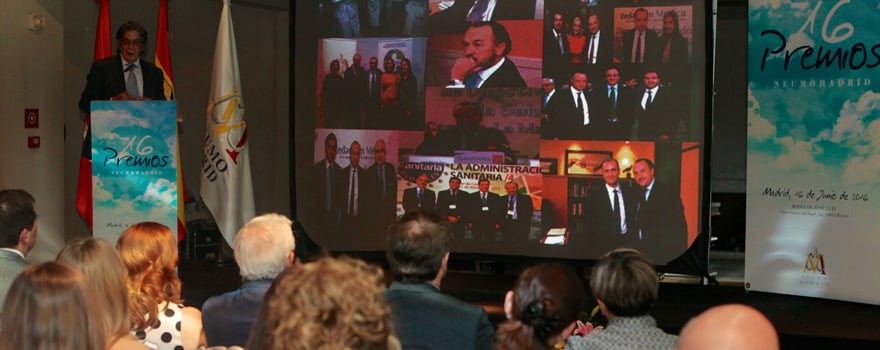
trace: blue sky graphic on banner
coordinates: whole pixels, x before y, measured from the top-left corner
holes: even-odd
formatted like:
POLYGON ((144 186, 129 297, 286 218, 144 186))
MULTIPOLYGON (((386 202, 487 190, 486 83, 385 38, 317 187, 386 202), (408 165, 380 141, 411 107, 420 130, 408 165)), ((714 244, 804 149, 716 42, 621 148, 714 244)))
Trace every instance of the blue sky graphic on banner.
POLYGON ((880 33, 876 28, 876 19, 880 14, 877 2, 751 0, 749 14, 748 165, 746 275, 747 288, 791 294, 878 303, 880 296, 864 294, 880 288, 880 275, 851 273, 870 262, 878 243, 876 206, 880 184, 880 96, 876 84, 880 83, 880 33))
POLYGON ((176 230, 177 208, 176 163, 175 158, 176 140, 176 103, 161 101, 131 102, 96 102, 92 102, 92 143, 94 210, 94 235, 115 242, 121 232, 131 224, 143 221, 156 221, 176 230))

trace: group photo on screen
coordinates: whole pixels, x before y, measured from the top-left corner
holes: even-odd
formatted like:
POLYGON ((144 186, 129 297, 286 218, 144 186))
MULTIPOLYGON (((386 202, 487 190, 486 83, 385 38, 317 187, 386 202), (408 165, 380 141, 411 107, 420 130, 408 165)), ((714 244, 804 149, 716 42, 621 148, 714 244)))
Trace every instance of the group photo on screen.
POLYGON ((594 259, 607 250, 622 246, 638 248, 660 264, 674 260, 688 250, 702 230, 704 145, 706 7, 702 2, 665 0, 643 2, 590 0, 474 1, 470 0, 386 2, 339 0, 319 2, 315 130, 311 158, 314 165, 308 182, 297 186, 308 200, 300 219, 314 240, 331 250, 382 250, 387 227, 404 214, 417 210, 437 213, 453 227, 457 251, 478 253, 594 259))

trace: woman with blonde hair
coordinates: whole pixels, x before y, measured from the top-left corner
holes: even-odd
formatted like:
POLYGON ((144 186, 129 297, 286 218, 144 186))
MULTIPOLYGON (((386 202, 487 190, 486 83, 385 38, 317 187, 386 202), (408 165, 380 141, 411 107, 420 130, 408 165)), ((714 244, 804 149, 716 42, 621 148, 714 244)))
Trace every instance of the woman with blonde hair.
POLYGON ((83 274, 74 267, 56 262, 48 262, 43 264, 27 266, 13 282, 5 300, 0 327, 0 337, 3 343, 2 348, 19 350, 40 349, 106 349, 109 332, 104 323, 92 315, 104 313, 103 306, 94 296, 84 279, 83 274))
POLYGON ((349 258, 322 258, 314 262, 294 266, 286 270, 277 279, 263 306, 262 315, 266 315, 264 324, 254 330, 264 334, 251 334, 251 338, 261 344, 252 348, 279 350, 298 349, 355 349, 400 350, 400 343, 394 335, 389 306, 384 299, 384 282, 381 270, 362 261, 349 258))
POLYGON ((197 308, 183 306, 181 296, 181 282, 175 273, 179 261, 176 238, 168 227, 156 222, 141 222, 131 226, 123 232, 118 241, 116 247, 128 272, 126 280, 131 321, 134 335, 148 346, 152 346, 160 349, 195 349, 206 344, 201 319, 201 313, 197 308))
POLYGON ((110 243, 103 239, 87 237, 74 240, 68 243, 57 256, 56 261, 77 267, 82 272, 87 283, 95 295, 106 307, 106 312, 103 320, 110 332, 110 350, 143 349, 148 349, 130 335, 131 325, 127 295, 126 280, 127 272, 119 255, 115 249, 110 243))

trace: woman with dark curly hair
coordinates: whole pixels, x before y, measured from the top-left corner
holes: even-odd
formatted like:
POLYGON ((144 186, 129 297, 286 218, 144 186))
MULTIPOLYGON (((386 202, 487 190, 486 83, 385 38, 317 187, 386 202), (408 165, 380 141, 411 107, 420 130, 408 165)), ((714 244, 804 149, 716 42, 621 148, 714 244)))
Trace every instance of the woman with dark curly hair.
POLYGON ((559 349, 566 339, 573 331, 584 300, 584 285, 573 271, 560 263, 543 263, 528 268, 521 273, 512 290, 507 292, 504 304, 505 314, 508 320, 500 324, 496 332, 496 349, 504 350, 523 349, 559 349))
POLYGON ((394 335, 389 307, 384 298, 384 280, 381 270, 362 261, 344 257, 340 258, 322 258, 311 263, 296 265, 286 270, 275 281, 261 312, 262 324, 255 327, 250 340, 258 342, 259 346, 249 348, 280 350, 345 349, 400 350, 400 343, 394 335))
POLYGON ((176 273, 176 269, 179 261, 177 242, 172 232, 167 226, 154 222, 141 222, 131 226, 122 233, 116 245, 128 273, 126 280, 131 320, 134 335, 144 344, 160 349, 196 349, 206 343, 201 320, 201 311, 192 307, 184 307, 181 295, 181 282, 176 273))

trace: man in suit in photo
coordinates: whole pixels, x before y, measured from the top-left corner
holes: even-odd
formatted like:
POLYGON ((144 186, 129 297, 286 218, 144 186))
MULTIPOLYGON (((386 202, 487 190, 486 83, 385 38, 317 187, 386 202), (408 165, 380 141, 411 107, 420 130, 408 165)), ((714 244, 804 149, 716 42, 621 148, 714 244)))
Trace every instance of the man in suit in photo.
POLYGON ((428 17, 428 24, 430 32, 463 32, 469 24, 482 21, 519 20, 534 19, 535 5, 535 0, 456 0, 451 6, 428 17))
POLYGON ((361 148, 359 142, 353 141, 349 149, 349 154, 350 164, 342 170, 341 185, 346 189, 341 202, 346 205, 342 210, 342 231, 347 234, 355 234, 362 237, 366 231, 365 224, 363 218, 367 215, 362 215, 366 209, 364 205, 368 196, 365 192, 367 177, 364 168, 360 167, 359 163, 361 154, 361 148))
POLYGON ((666 184, 657 182, 654 176, 654 163, 646 158, 640 158, 634 164, 633 169, 636 180, 643 192, 637 198, 634 239, 638 242, 637 249, 643 250, 652 256, 657 256, 674 258, 685 252, 688 247, 688 233, 686 220, 683 211, 683 204, 679 192, 674 188, 666 184))
POLYGON ((525 88, 526 84, 515 65, 507 56, 511 49, 512 42, 508 32, 504 26, 496 22, 479 21, 471 24, 465 32, 462 41, 464 47, 463 51, 464 55, 453 62, 451 73, 451 82, 450 87, 474 88, 491 87, 502 87, 525 88))
POLYGON ((508 242, 528 242, 531 228, 531 220, 534 209, 532 199, 529 195, 518 193, 519 187, 517 183, 511 182, 506 182, 505 187, 506 195, 502 195, 501 198, 506 207, 504 219, 501 222, 501 230, 504 240, 508 242))
POLYGON ((547 123, 549 127, 545 132, 544 138, 573 139, 590 139, 593 135, 593 120, 595 116, 591 116, 592 108, 586 88, 588 83, 588 77, 586 73, 576 72, 571 77, 569 88, 556 92, 545 110, 548 118, 547 123))
POLYGON ((481 125, 483 118, 482 106, 473 101, 462 101, 455 105, 452 112, 456 124, 439 132, 436 138, 430 141, 430 154, 453 156, 456 151, 499 152, 504 153, 504 163, 511 164, 515 162, 515 153, 510 147, 510 143, 502 131, 498 129, 481 125))
POLYGON ((490 181, 484 178, 479 180, 478 185, 478 192, 471 194, 470 204, 468 206, 468 227, 473 234, 474 239, 486 239, 495 240, 495 233, 501 229, 501 220, 503 219, 505 206, 501 197, 490 192, 490 181))
POLYGON ((604 71, 605 84, 595 85, 591 93, 591 99, 593 110, 592 119, 595 123, 595 138, 607 140, 630 140, 632 130, 634 109, 636 105, 636 98, 633 89, 624 85, 621 81, 621 75, 618 67, 609 67, 604 71))
POLYGON ((455 237, 460 239, 464 237, 465 225, 463 218, 465 214, 467 201, 471 194, 460 190, 461 180, 457 177, 453 177, 448 180, 449 185, 449 189, 438 192, 437 204, 436 206, 438 215, 450 224, 451 230, 455 237))
POLYGON ((623 33, 621 60, 625 63, 639 64, 648 63, 656 63, 658 57, 657 53, 659 49, 659 41, 657 33, 647 28, 648 20, 648 11, 644 8, 637 8, 634 13, 634 24, 635 28, 628 30, 623 33))
POLYGON ((117 46, 117 55, 98 61, 93 63, 87 77, 87 81, 79 102, 79 109, 84 113, 90 113, 90 103, 94 100, 165 100, 164 85, 164 77, 162 71, 150 62, 140 59, 146 47, 147 33, 141 24, 129 21, 120 26, 116 32, 117 46))
POLYGON ((435 212, 435 202, 436 196, 433 190, 427 189, 428 177, 426 173, 421 173, 416 180, 416 188, 405 189, 402 204, 406 213, 417 211, 435 212))
POLYGON ((355 53, 352 58, 352 65, 344 71, 343 76, 346 88, 348 92, 347 96, 344 100, 348 107, 349 114, 348 118, 356 123, 350 125, 363 127, 365 122, 363 114, 364 104, 366 101, 368 86, 368 74, 361 65, 362 59, 361 54, 355 53))
POLYGON ((441 282, 445 276, 453 238, 446 221, 437 215, 423 212, 415 212, 407 214, 390 228, 386 255, 394 280, 384 293, 390 308, 395 331, 404 349, 493 349, 493 330, 486 313, 482 308, 462 301, 440 292, 441 282))
POLYGON ((601 172, 604 182, 602 186, 593 188, 588 192, 585 207, 585 212, 589 223, 586 231, 589 236, 588 240, 593 244, 610 243, 602 250, 609 250, 624 245, 630 244, 631 238, 636 234, 632 220, 635 210, 639 190, 624 187, 619 183, 620 173, 619 163, 616 159, 610 158, 601 163, 601 172))
POLYGON ((544 31, 543 46, 543 70, 546 76, 562 81, 564 78, 564 69, 569 53, 566 35, 566 29, 564 19, 562 12, 557 11, 552 14, 552 25, 544 31))
POLYGON ((374 125, 379 117, 379 111, 381 103, 381 79, 384 72, 378 68, 378 57, 371 57, 369 60, 369 69, 367 70, 366 91, 364 106, 367 126, 370 126, 374 125))
MULTIPOLYGON (((612 46, 613 38, 611 33, 606 33, 602 30, 599 16, 595 13, 587 16, 587 43, 585 49, 586 55, 586 64, 591 65, 598 65, 603 66, 612 62, 612 46)), ((598 71, 592 71, 588 73, 598 73, 598 71)))
POLYGON ((35 200, 33 196, 25 190, 17 189, 0 190, 0 245, 0 284, 0 308, 2 306, 10 287, 17 276, 30 264, 26 259, 27 254, 32 250, 36 242, 38 228, 36 220, 37 216, 34 208, 35 200))
POLYGON ((681 118, 678 105, 683 103, 671 89, 660 85, 661 79, 657 70, 649 69, 645 71, 643 80, 644 88, 643 93, 637 97, 634 116, 638 126, 637 131, 638 141, 669 141, 673 139, 677 132, 681 118))
POLYGON ((552 98, 556 91, 555 80, 552 78, 546 77, 542 79, 542 88, 543 92, 542 97, 542 110, 544 109, 552 98))
POLYGON ((385 141, 380 139, 375 142, 373 150, 374 162, 367 170, 368 190, 370 194, 370 199, 367 204, 368 208, 373 213, 369 215, 370 220, 369 227, 372 237, 384 237, 388 227, 393 223, 396 217, 397 183, 397 173, 394 165, 386 161, 387 153, 385 141))
POLYGON ((340 178, 343 176, 342 169, 336 162, 337 150, 337 139, 333 133, 329 133, 324 140, 324 150, 325 158, 315 164, 313 168, 313 180, 312 182, 315 193, 311 197, 315 202, 311 205, 306 206, 318 212, 317 218, 323 234, 333 234, 339 229, 340 217, 340 200, 342 197, 341 191, 345 190, 341 183, 340 178))
POLYGON ((233 243, 234 255, 243 283, 239 289, 224 294, 211 297, 206 300, 202 308, 202 322, 206 338, 209 344, 221 346, 246 345, 252 327, 258 316, 265 295, 276 276, 287 267, 292 266, 295 260, 295 239, 291 220, 284 215, 276 214, 265 214, 252 219, 237 232, 233 243))

